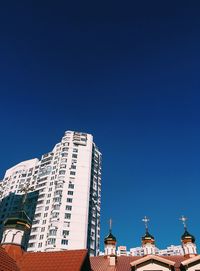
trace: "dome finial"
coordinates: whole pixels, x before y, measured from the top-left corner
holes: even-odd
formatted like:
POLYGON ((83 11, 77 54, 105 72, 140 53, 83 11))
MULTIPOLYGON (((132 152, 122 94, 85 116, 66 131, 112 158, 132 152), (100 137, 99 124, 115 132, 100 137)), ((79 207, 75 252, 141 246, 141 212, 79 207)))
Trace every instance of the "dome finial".
POLYGON ((148 232, 148 222, 151 220, 146 216, 141 220, 144 222, 145 226, 146 232, 148 232))
POLYGON ((25 185, 20 191, 20 192, 24 192, 22 200, 22 204, 21 208, 24 209, 25 203, 26 203, 27 195, 29 191, 33 191, 33 188, 29 186, 31 185, 28 183, 26 184, 25 185))
POLYGON ((111 234, 112 230, 112 219, 110 217, 109 222, 109 231, 111 234))
POLYGON ((185 232, 187 229, 186 221, 189 219, 183 215, 182 215, 180 219, 178 220, 182 221, 182 222, 184 226, 185 232))

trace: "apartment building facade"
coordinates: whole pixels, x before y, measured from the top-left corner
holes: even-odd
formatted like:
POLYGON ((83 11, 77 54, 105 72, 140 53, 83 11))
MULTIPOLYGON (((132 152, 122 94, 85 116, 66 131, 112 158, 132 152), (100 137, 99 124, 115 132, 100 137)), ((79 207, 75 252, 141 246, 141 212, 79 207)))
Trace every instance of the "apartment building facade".
POLYGON ((92 256, 99 254, 100 240, 100 219, 101 197, 101 172, 102 156, 93 140, 93 136, 89 134, 71 131, 66 131, 60 142, 56 144, 53 150, 43 155, 40 160, 34 159, 22 162, 7 170, 3 180, 0 184, 1 211, 0 222, 0 232, 3 226, 2 222, 8 215, 19 208, 22 200, 23 190, 24 187, 29 187, 29 190, 25 207, 27 213, 32 221, 32 226, 31 231, 24 246, 30 251, 46 251, 72 249, 80 249, 87 248, 92 256))

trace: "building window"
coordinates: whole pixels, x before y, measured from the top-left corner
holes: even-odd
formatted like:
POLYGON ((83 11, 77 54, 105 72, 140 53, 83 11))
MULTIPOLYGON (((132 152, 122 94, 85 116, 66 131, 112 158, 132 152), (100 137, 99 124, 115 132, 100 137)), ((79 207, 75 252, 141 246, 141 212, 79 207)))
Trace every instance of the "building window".
POLYGON ((61 242, 62 245, 68 245, 68 240, 62 239, 61 242))
POLYGON ((36 235, 30 235, 30 236, 29 240, 33 240, 36 239, 36 235))
POLYGON ((43 233, 42 236, 41 234, 39 239, 42 240, 44 237, 43 233))
POLYGON ((76 173, 77 172, 71 171, 70 170, 70 175, 75 175, 76 173))
POLYGON ((48 240, 48 244, 53 244, 53 246, 56 242, 56 239, 54 238, 49 238, 48 240))
POLYGON ((71 219, 71 214, 69 213, 65 213, 65 219, 71 219))
POLYGON ((77 158, 77 154, 74 154, 73 152, 72 157, 73 158, 77 158))
POLYGON ((67 198, 67 202, 72 203, 72 198, 67 198))
POLYGON ((41 232, 44 232, 45 231, 45 227, 42 227, 41 230, 41 232))
POLYGON ((67 230, 63 230, 62 234, 64 235, 62 236, 68 236, 69 235, 69 231, 67 230))
POLYGON ((54 236, 56 236, 57 232, 58 231, 54 229, 49 231, 49 235, 54 236))
POLYGON ((42 243, 39 243, 38 246, 38 248, 42 247, 42 243))
POLYGON ((30 248, 34 247, 35 245, 35 243, 29 243, 28 246, 30 248))
POLYGON ((57 218, 59 216, 59 212, 55 212, 52 214, 52 218, 57 218))
POLYGON ((72 210, 72 206, 68 205, 66 206, 66 210, 72 211, 70 210, 72 210))
POLYGON ((68 186, 68 188, 74 189, 74 184, 71 184, 71 182, 68 186))
POLYGON ((73 191, 68 191, 68 195, 73 195, 73 191))

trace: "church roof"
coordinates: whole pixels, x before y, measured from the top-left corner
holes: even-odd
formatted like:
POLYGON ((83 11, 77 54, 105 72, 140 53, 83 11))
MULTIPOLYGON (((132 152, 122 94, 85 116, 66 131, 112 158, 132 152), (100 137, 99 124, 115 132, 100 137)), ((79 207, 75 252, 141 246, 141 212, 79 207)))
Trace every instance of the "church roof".
POLYGON ((8 252, 6 252, 6 245, 0 247, 0 270, 7 271, 74 271, 131 271, 131 266, 146 262, 151 258, 159 263, 159 262, 173 265, 174 271, 179 271, 183 270, 183 266, 189 262, 199 262, 200 256, 198 255, 190 259, 189 257, 185 256, 157 256, 153 255, 141 256, 121 256, 117 257, 116 262, 116 266, 110 266, 109 261, 109 257, 103 256, 90 257, 90 260, 88 255, 87 250, 70 250, 50 252, 22 252, 21 254, 16 250, 16 254, 12 250, 12 254, 9 254, 12 245, 9 246, 8 252), (14 253, 16 257, 13 257, 14 253))
MULTIPOLYGON (((98 256, 96 257, 92 257, 90 258, 91 266, 93 271, 131 271, 131 263, 132 263, 141 259, 143 259, 149 256, 121 256, 117 257, 117 261, 116 266, 112 267, 113 266, 109 266, 109 258, 107 258, 103 256, 98 256)), ((182 255, 183 256, 156 256, 159 257, 162 261, 162 259, 167 262, 174 262, 174 270, 176 271, 180 271, 181 262, 185 260, 187 258, 182 255)))
POLYGON ((4 249, 0 246, 0 270, 13 271, 20 271, 20 270, 16 263, 14 259, 9 256, 4 249))
POLYGON ((87 251, 88 250, 70 250, 50 252, 25 252, 15 260, 11 258, 3 247, 0 247, 0 270, 11 271, 56 271, 83 271, 87 270, 87 271, 91 270, 90 265, 89 257, 87 251))

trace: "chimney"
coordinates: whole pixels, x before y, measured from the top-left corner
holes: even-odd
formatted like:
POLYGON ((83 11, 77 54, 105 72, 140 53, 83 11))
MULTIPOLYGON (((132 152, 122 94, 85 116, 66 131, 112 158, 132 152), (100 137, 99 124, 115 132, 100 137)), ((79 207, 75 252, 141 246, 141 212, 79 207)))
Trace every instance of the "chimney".
POLYGON ((117 259, 116 255, 110 255, 109 258, 109 265, 112 266, 116 266, 117 259))

